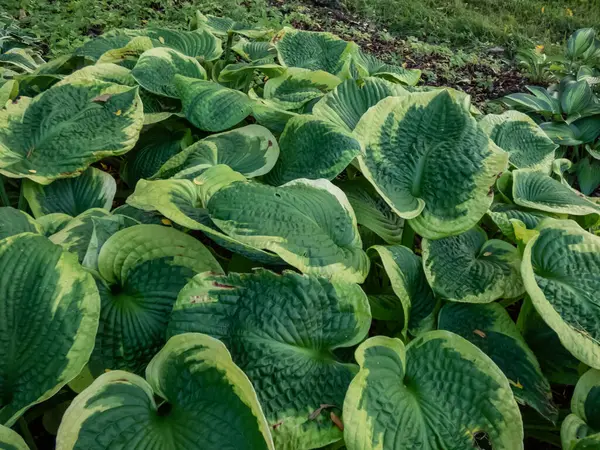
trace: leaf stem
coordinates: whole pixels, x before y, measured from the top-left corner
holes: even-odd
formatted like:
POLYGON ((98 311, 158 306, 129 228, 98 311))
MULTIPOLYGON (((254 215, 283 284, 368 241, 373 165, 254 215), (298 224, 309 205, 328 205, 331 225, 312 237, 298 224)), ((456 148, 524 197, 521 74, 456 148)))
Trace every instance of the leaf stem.
POLYGON ((409 249, 414 250, 414 243, 415 233, 411 226, 409 224, 407 220, 405 220, 404 223, 404 227, 401 240, 401 245, 402 245, 409 248, 409 249))
POLYGON ((0 175, 0 199, 2 203, 3 206, 10 206, 10 202, 4 185, 4 176, 0 175))
POLYGON ((36 447, 35 441, 29 429, 26 420, 21 416, 18 420, 19 429, 23 438, 30 449, 31 450, 38 450, 37 445, 36 447))
POLYGON ((232 31, 228 31, 228 35, 226 45, 224 61, 226 66, 229 63, 229 59, 231 51, 231 49, 233 41, 233 33, 232 31))
POLYGON ((24 212, 27 212, 27 209, 28 205, 24 195, 24 184, 25 183, 21 182, 19 197, 18 202, 18 209, 24 212))

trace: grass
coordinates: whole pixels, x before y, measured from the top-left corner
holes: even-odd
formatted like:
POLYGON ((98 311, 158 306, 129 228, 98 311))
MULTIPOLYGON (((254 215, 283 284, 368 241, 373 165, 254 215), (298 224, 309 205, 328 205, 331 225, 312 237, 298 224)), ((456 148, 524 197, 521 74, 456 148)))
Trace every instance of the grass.
POLYGON ((513 51, 520 47, 540 43, 547 45, 562 44, 575 29, 600 25, 600 5, 597 0, 403 0, 344 0, 345 5, 352 11, 387 28, 390 33, 403 36, 414 36, 425 41, 439 43, 447 43, 454 47, 464 47, 471 48, 487 43, 504 47, 509 51, 513 51))

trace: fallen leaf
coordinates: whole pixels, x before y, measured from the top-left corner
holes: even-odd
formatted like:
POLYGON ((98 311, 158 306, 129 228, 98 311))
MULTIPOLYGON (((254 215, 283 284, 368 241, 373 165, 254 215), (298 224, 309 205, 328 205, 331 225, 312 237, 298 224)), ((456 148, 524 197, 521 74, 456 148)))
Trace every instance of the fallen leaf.
POLYGON ((344 426, 341 420, 334 412, 330 412, 330 417, 332 421, 340 431, 344 431, 344 426))
POLYGON ((113 96, 110 94, 102 94, 92 99, 92 102, 101 103, 105 103, 113 96))
POLYGON ((523 389, 523 386, 519 381, 515 382, 509 379, 510 380, 508 380, 511 385, 519 389, 523 389))
POLYGON ((162 36, 158 38, 159 42, 163 44, 165 43, 165 40, 162 36))
POLYGON ((120 109, 116 111, 115 114, 116 116, 120 116, 122 114, 122 110, 120 109))
POLYGON ((482 255, 485 256, 491 256, 492 254, 492 252, 486 252, 482 255))
POLYGON ((31 173, 35 174, 36 172, 37 174, 37 170, 31 169, 27 170, 31 173))
POLYGON ((164 218, 160 221, 165 225, 170 226, 172 225, 172 223, 169 219, 164 218))
POLYGON ((472 332, 475 334, 481 337, 481 338, 485 338, 487 337, 486 333, 478 329, 476 329, 472 332))

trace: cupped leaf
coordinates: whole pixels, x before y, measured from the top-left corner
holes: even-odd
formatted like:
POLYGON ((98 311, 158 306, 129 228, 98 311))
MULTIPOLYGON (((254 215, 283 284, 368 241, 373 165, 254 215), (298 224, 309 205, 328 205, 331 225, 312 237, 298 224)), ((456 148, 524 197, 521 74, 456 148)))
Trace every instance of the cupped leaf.
POLYGON ((332 349, 349 347, 361 341, 369 329, 371 318, 366 296, 356 284, 332 281, 323 278, 286 271, 281 275, 261 269, 251 274, 231 273, 227 276, 199 274, 182 290, 172 313, 168 334, 173 335, 192 331, 205 333, 222 340, 232 353, 233 359, 248 376, 254 385, 272 431, 277 449, 285 450, 317 448, 340 439, 342 434, 330 417, 330 412, 340 415, 346 389, 355 373, 355 366, 338 362, 332 354, 332 349))
POLYGON ((208 271, 222 273, 222 269, 209 251, 201 242, 186 234, 171 228, 154 225, 137 225, 119 231, 110 237, 101 248, 98 258, 98 268, 101 279, 96 280, 102 302, 100 324, 94 350, 90 359, 89 367, 93 374, 101 373, 106 369, 126 369, 135 373, 141 373, 152 358, 165 343, 165 332, 171 310, 181 288, 197 273, 208 271))
POLYGON ((265 178, 268 183, 274 185, 280 185, 299 178, 316 179, 322 178, 332 180, 348 166, 361 151, 361 145, 352 134, 345 129, 331 122, 308 115, 302 115, 289 120, 280 138, 279 142, 281 153, 273 169, 265 178))
POLYGON ((417 84, 420 79, 421 71, 417 69, 408 69, 404 67, 385 63, 375 56, 361 51, 360 49, 356 49, 353 58, 353 63, 357 71, 359 76, 372 76, 382 78, 394 83, 400 83, 406 85, 413 86, 417 84))
MULTIPOLYGON (((91 255, 98 252, 96 237, 97 227, 102 229, 106 232, 113 234, 120 229, 135 225, 137 223, 135 220, 125 216, 109 214, 105 209, 95 208, 86 211, 78 216, 73 218, 66 216, 70 220, 63 222, 67 219, 63 216, 54 216, 50 225, 56 231, 48 236, 53 243, 61 245, 64 249, 77 254, 79 261, 83 264, 86 259, 92 258, 91 255)), ((98 267, 92 266, 88 268, 96 270, 98 267)), ((41 220, 50 216, 42 216, 41 220)), ((44 225, 47 230, 50 228, 44 225)), ((50 234, 46 230, 46 234, 50 234)))
MULTIPOLYGON (((253 260, 268 264, 281 264, 282 260, 277 255, 243 243, 225 234, 213 223, 204 207, 203 197, 205 197, 202 177, 216 175, 218 185, 235 181, 243 181, 244 177, 225 166, 218 166, 204 172, 195 183, 188 180, 179 180, 175 179, 151 181, 141 180, 137 183, 135 192, 127 200, 129 205, 144 211, 157 211, 175 223, 190 229, 201 231, 219 245, 253 260)), ((211 191, 211 186, 215 180, 210 183, 206 183, 206 190, 211 191)))
POLYGON ((255 39, 259 39, 270 33, 270 30, 264 27, 256 27, 240 22, 238 22, 228 17, 220 17, 208 14, 206 16, 198 11, 196 13, 196 25, 200 30, 205 29, 216 35, 225 37, 231 34, 237 34, 255 39))
POLYGON ((561 428, 561 438, 563 449, 568 450, 578 450, 599 448, 600 442, 600 371, 593 369, 589 369, 578 381, 571 399, 571 413, 565 419, 561 428))
POLYGON ((0 423, 10 426, 30 407, 51 397, 80 372, 87 362, 94 345, 94 337, 97 331, 100 303, 97 290, 91 276, 81 268, 75 256, 63 250, 42 236, 26 232, 0 240, 0 297, 2 301, 2 313, 0 317, 0 340, 4 343, 0 348, 0 423))
POLYGON ((27 213, 11 207, 0 207, 0 240, 10 236, 26 232, 41 234, 43 233, 42 227, 27 213))
POLYGON ((316 116, 330 121, 344 127, 350 131, 353 131, 362 116, 366 113, 368 109, 377 104, 380 100, 392 96, 402 96, 409 93, 399 85, 387 81, 379 78, 374 78, 368 77, 360 80, 356 80, 350 79, 345 81, 318 101, 313 108, 312 113, 316 116))
POLYGON ((394 450, 408 448, 435 450, 446 448, 469 450, 475 446, 476 438, 484 434, 491 446, 497 450, 512 450, 523 449, 523 425, 517 404, 514 399, 507 379, 489 357, 468 341, 450 332, 440 330, 421 335, 405 347, 400 340, 379 336, 368 339, 356 350, 356 359, 362 368, 350 385, 344 404, 345 442, 348 450, 394 450))
POLYGON ((122 48, 126 46, 133 38, 142 35, 144 31, 138 30, 119 29, 115 30, 112 30, 92 40, 91 39, 75 50, 74 55, 81 56, 97 61, 102 55, 111 50, 122 48))
POLYGON ((482 128, 499 147, 509 153, 509 163, 518 168, 532 168, 549 174, 555 151, 558 147, 530 117, 517 111, 508 111, 500 115, 488 114, 479 123, 482 128))
POLYGON ((497 147, 478 126, 467 110, 447 92, 419 93, 384 99, 362 116, 355 131, 364 147, 358 159, 362 172, 397 214, 410 221, 411 226, 423 237, 435 239, 463 232, 473 227, 481 218, 492 203, 491 188, 497 176, 506 168, 507 154, 497 147))
POLYGON ((515 398, 519 403, 530 406, 550 421, 556 422, 558 415, 558 410, 552 401, 552 395, 549 383, 543 375, 539 364, 533 352, 529 348, 506 310, 499 303, 492 303, 484 305, 448 303, 440 311, 438 325, 440 329, 447 330, 459 335, 477 346, 494 361, 506 376, 510 384, 515 398))
POLYGON ((189 31, 174 30, 162 28, 153 28, 146 31, 147 36, 154 40, 154 47, 161 46, 173 49, 187 56, 195 58, 202 61, 212 61, 219 58, 222 53, 222 49, 221 40, 206 30, 200 29, 189 31))
POLYGON ((0 447, 5 450, 30 450, 29 448, 23 439, 19 434, 7 427, 0 425, 0 447))
POLYGON ((162 178, 170 177, 192 179, 200 174, 208 168, 221 164, 226 165, 249 178, 264 175, 272 169, 280 154, 279 146, 276 139, 269 130, 259 125, 249 125, 226 132, 212 135, 193 144, 164 163, 156 173, 155 177, 162 178))
POLYGON ((98 169, 91 167, 75 178, 59 179, 46 186, 38 184, 30 180, 23 180, 23 191, 30 208, 36 218, 53 213, 63 213, 72 216, 76 216, 92 208, 102 208, 108 210, 112 209, 112 204, 116 191, 116 183, 113 177, 108 173, 98 169))
POLYGON ((383 246, 375 245, 368 250, 370 254, 376 253, 380 259, 390 280, 392 288, 402 306, 404 314, 404 323, 403 330, 407 330, 415 336, 435 328, 435 317, 438 307, 438 303, 431 288, 427 282, 420 257, 416 255, 408 248, 400 245, 392 246, 383 246))
POLYGON ((283 109, 273 102, 261 98, 251 89, 249 92, 249 96, 254 102, 252 106, 252 117, 261 125, 276 133, 282 133, 288 121, 292 118, 299 116, 298 112, 288 111, 283 109))
POLYGON ((126 155, 126 159, 124 163, 121 167, 121 176, 129 186, 134 187, 138 180, 152 177, 161 168, 163 164, 193 143, 191 131, 187 128, 177 126, 175 127, 163 126, 159 124, 142 134, 133 150, 126 155))
POLYGON ((246 375, 232 362, 230 354, 222 343, 208 336, 197 334, 185 334, 171 338, 150 363, 146 371, 146 380, 125 371, 112 371, 101 376, 77 397, 66 411, 57 435, 57 448, 68 450, 82 449, 101 450, 136 447, 141 450, 205 450, 229 449, 252 450, 274 450, 271 436, 255 392, 246 375), (114 427, 117 423, 126 426, 126 432, 114 427))
POLYGON ((139 58, 131 74, 140 85, 148 91, 158 95, 175 98, 179 98, 178 92, 175 86, 175 75, 181 75, 186 77, 205 80, 207 78, 206 71, 195 58, 184 55, 172 49, 166 48, 153 48, 143 53, 139 58))
POLYGON ((245 93, 224 87, 214 82, 195 79, 176 75, 175 82, 179 95, 182 100, 183 110, 189 121, 201 130, 217 132, 233 127, 247 117, 252 111, 252 101, 245 93))
POLYGON ((213 194, 206 206, 212 221, 229 236, 247 245, 273 252, 289 264, 304 272, 355 282, 363 282, 369 270, 369 259, 361 247, 362 243, 357 228, 356 217, 347 199, 341 190, 326 180, 315 180, 297 179, 278 188, 251 182, 239 182, 233 183, 213 194))
POLYGON ((313 70, 321 70, 336 75, 344 70, 345 66, 349 63, 354 47, 347 42, 330 33, 305 31, 285 27, 274 39, 278 54, 279 62, 285 67, 295 67, 313 70))
POLYGON ((487 240, 486 232, 479 227, 475 227, 462 234, 437 240, 423 240, 422 245, 425 274, 434 292, 441 297, 454 302, 477 303, 488 303, 500 298, 515 298, 523 294, 524 288, 521 280, 520 269, 521 260, 518 249, 507 242, 495 239, 487 240))
POLYGON ((579 192, 545 174, 536 171, 524 170, 517 170, 512 172, 512 193, 514 201, 517 205, 551 213, 568 214, 576 216, 580 216, 592 214, 600 214, 600 206, 589 200, 579 192))
POLYGON ((133 147, 143 125, 142 105, 137 89, 105 82, 89 80, 78 80, 65 85, 55 86, 34 99, 24 112, 8 119, 5 127, 0 127, 0 173, 11 177, 28 178, 40 184, 48 184, 55 179, 76 176, 87 168, 92 163, 108 156, 124 154, 133 147))
POLYGON ((276 63, 258 61, 255 63, 236 63, 226 65, 218 74, 218 81, 229 87, 234 88, 247 89, 247 86, 252 82, 257 71, 262 73, 267 77, 276 77, 282 74, 286 69, 276 63))
POLYGON ((243 38, 241 38, 236 44, 232 46, 232 50, 235 52, 241 57, 247 61, 254 62, 258 61, 265 62, 272 62, 275 58, 277 54, 276 48, 271 42, 257 41, 249 41, 243 38))
POLYGON ((539 234, 528 242, 524 252, 521 270, 525 287, 535 308, 543 319, 558 335, 563 345, 577 358, 591 367, 600 368, 600 307, 597 301, 597 294, 600 290, 600 238, 582 229, 573 221, 561 221, 547 218, 538 226, 539 234))
POLYGON ((66 214, 62 213, 53 213, 41 217, 35 221, 42 227, 42 234, 49 237, 65 228, 69 222, 74 218, 66 214))
POLYGON ((278 107, 287 110, 298 109, 303 107, 306 103, 322 97, 325 93, 333 89, 341 83, 341 79, 331 74, 321 70, 313 71, 305 69, 293 68, 288 68, 285 72, 279 76, 269 79, 264 86, 264 98, 272 102, 278 107))
POLYGON ((355 179, 335 183, 346 195, 355 213, 358 224, 369 229, 375 233, 389 245, 401 244, 403 229, 404 231, 404 220, 394 213, 386 202, 380 197, 372 186, 365 179, 355 179))
POLYGON ((512 204, 497 203, 491 207, 487 214, 504 235, 512 241, 516 241, 512 220, 515 219, 521 221, 527 229, 534 230, 542 220, 549 217, 556 217, 550 213, 538 211, 512 204))

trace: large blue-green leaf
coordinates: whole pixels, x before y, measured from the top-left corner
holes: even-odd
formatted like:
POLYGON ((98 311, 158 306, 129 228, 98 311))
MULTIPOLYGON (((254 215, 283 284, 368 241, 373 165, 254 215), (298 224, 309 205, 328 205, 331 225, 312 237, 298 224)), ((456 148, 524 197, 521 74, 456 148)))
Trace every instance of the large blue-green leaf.
POLYGON ((480 128, 462 104, 453 99, 449 92, 418 93, 384 99, 362 116, 355 131, 365 148, 358 158, 361 170, 395 212, 409 221, 416 232, 425 237, 435 239, 463 232, 473 227, 487 211, 493 200, 491 188, 497 176, 506 168, 508 155, 495 145, 480 128))
POLYGON ((529 348, 506 310, 499 303, 492 303, 483 305, 448 303, 440 311, 438 324, 439 328, 458 334, 478 347, 494 361, 507 377, 515 397, 518 402, 532 407, 550 421, 556 422, 558 415, 558 410, 552 401, 552 395, 549 383, 543 375, 539 364, 534 354, 529 348))
POLYGON ((508 111, 500 115, 486 115, 479 123, 482 128, 499 147, 509 153, 509 163, 518 168, 530 168, 549 173, 554 159, 554 153, 558 147, 530 117, 517 111, 508 111))
POLYGON ((597 294, 600 290, 600 237, 583 230, 575 221, 561 221, 553 219, 545 219, 538 227, 539 234, 530 239, 525 248, 521 270, 525 287, 536 310, 544 320, 558 335, 563 345, 577 358, 591 367, 600 368, 600 306, 597 301, 597 294))
POLYGON ((92 277, 78 264, 76 256, 64 251, 45 237, 31 233, 23 233, 0 240, 0 342, 0 423, 10 426, 31 406, 50 398, 79 373, 86 364, 94 345, 94 339, 98 325, 100 302, 92 277))
POLYGON ((147 90, 155 94, 168 97, 179 98, 178 92, 175 86, 175 75, 180 75, 192 78, 203 79, 207 78, 206 72, 196 59, 182 54, 173 49, 165 48, 153 48, 143 53, 139 58, 131 74, 140 85, 147 90))
POLYGON ((207 201, 206 208, 213 222, 226 234, 245 244, 275 253, 289 264, 304 272, 357 282, 363 282, 369 270, 369 259, 361 247, 362 243, 357 228, 356 217, 347 199, 341 190, 326 180, 315 180, 298 179, 277 188, 252 182, 235 182, 219 190, 207 201))
POLYGON ((10 111, 0 111, 0 173, 10 177, 27 178, 41 184, 48 184, 55 179, 76 176, 82 172, 92 163, 108 156, 122 154, 133 148, 143 124, 142 104, 137 89, 111 83, 82 79, 66 84, 55 86, 34 99, 25 110, 12 115, 10 111))
POLYGON ((117 187, 114 179, 109 173, 90 167, 79 176, 74 178, 59 179, 46 186, 38 184, 33 181, 27 179, 23 181, 23 191, 34 216, 38 218, 47 214, 60 213, 76 216, 90 209, 95 208, 111 209, 117 187))
POLYGON ((299 178, 332 180, 342 172, 354 159, 361 152, 361 144, 350 132, 338 125, 310 115, 301 115, 289 120, 279 140, 280 156, 272 170, 266 176, 264 180, 270 184, 278 186, 299 178))
POLYGON ((201 130, 216 132, 225 130, 234 126, 247 117, 252 111, 252 100, 245 93, 224 87, 214 82, 189 78, 179 75, 175 75, 175 82, 179 95, 182 100, 183 110, 189 121, 201 130))
POLYGON ((296 450, 317 448, 340 439, 342 434, 330 417, 330 412, 340 415, 346 390, 357 369, 352 365, 339 363, 332 353, 332 349, 349 347, 361 341, 369 329, 371 319, 367 297, 356 284, 332 281, 314 276, 301 275, 286 270, 281 276, 263 269, 250 274, 231 273, 227 276, 213 275, 207 273, 196 276, 181 292, 173 311, 168 333, 172 335, 192 331, 206 333, 223 341, 232 354, 233 359, 249 377, 256 389, 279 450, 296 450))
POLYGON ((400 340, 381 336, 370 338, 357 349, 355 357, 362 368, 350 385, 344 404, 344 438, 348 450, 396 450, 414 448, 429 450, 449 449, 468 450, 475 447, 477 437, 484 435, 495 450, 523 450, 523 426, 518 407, 513 397, 508 380, 492 360, 473 344, 455 334, 441 330, 423 334, 406 346, 400 340))
POLYGON ((488 303, 500 298, 515 298, 523 294, 524 288, 521 280, 520 267, 521 261, 518 249, 509 243, 496 239, 488 240, 485 231, 477 226, 470 230, 457 236, 452 236, 437 240, 431 240, 424 239, 422 243, 425 274, 434 292, 441 297, 450 301, 470 303, 488 303))
POLYGON ((106 369, 118 369, 141 373, 151 359, 165 343, 165 332, 171 310, 181 288, 197 273, 208 271, 221 273, 222 269, 207 248, 198 240, 172 228, 155 225, 137 225, 119 231, 110 237, 101 248, 98 258, 98 270, 101 277, 97 282, 102 302, 100 323, 95 347, 90 360, 90 369, 93 374, 101 373, 106 369))
POLYGON ((360 119, 367 111, 371 107, 375 105, 381 100, 390 96, 401 96, 409 93, 399 85, 387 81, 379 78, 368 77, 360 80, 356 80, 350 79, 345 81, 318 101, 313 108, 312 113, 317 116, 328 120, 346 128, 350 131, 354 130, 360 119))
POLYGON ((117 449, 160 450, 275 450, 270 433, 254 389, 245 374, 232 362, 230 354, 222 343, 208 336, 199 334, 184 334, 172 338, 152 360, 146 371, 146 380, 136 375, 118 370, 104 374, 78 396, 66 411, 57 435, 57 448, 64 450, 113 450, 117 449))

